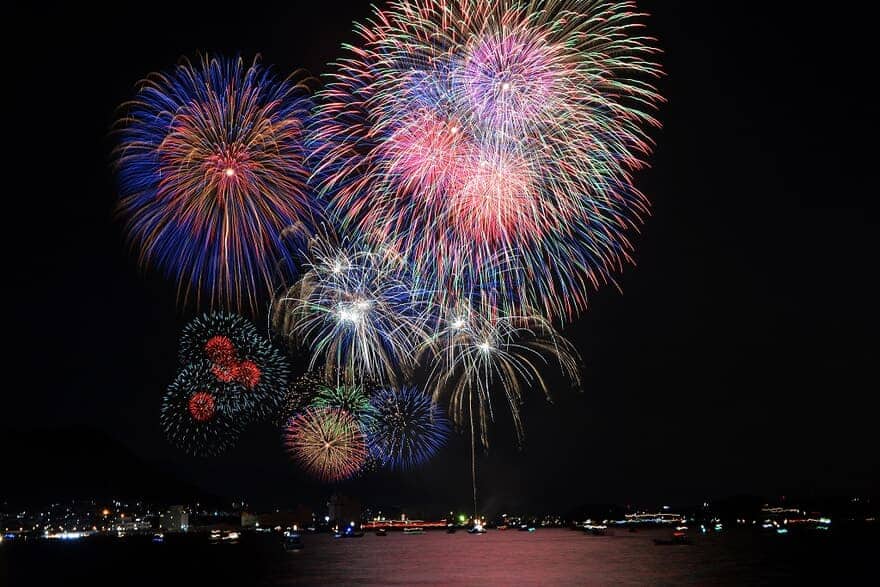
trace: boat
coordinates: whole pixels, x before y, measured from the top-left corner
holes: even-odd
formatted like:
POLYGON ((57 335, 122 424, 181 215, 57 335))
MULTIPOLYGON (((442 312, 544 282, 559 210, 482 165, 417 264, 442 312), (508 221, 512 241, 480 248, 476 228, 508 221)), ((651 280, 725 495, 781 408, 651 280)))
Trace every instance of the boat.
POLYGON ((533 526, 526 524, 521 524, 518 529, 519 531, 526 532, 535 532, 536 530, 535 526, 533 526))
POLYGON ((164 535, 162 532, 153 534, 151 541, 158 544, 164 543, 165 540, 164 535))
POLYGON ((387 536, 387 529, 383 528, 380 528, 375 531, 376 536, 387 536))
POLYGON ((220 543, 237 544, 241 535, 236 531, 228 531, 226 530, 222 531, 218 529, 211 530, 209 538, 211 543, 218 544, 220 543))
POLYGON ((425 533, 424 528, 420 527, 406 527, 408 528, 404 528, 403 533, 408 535, 409 534, 417 535, 418 534, 423 534, 425 533))
POLYGON ((285 532, 284 537, 282 544, 284 550, 299 550, 305 547, 300 534, 296 532, 285 532))
POLYGON ((486 529, 480 524, 476 524, 476 525, 469 529, 468 528, 468 533, 471 534, 484 534, 486 533, 486 529))
POLYGON ((350 526, 345 529, 343 533, 343 537, 348 538, 359 538, 364 536, 364 532, 362 530, 358 530, 350 526))
POLYGON ((584 532, 589 535, 596 536, 603 536, 607 535, 607 526, 603 524, 585 524, 583 528, 584 532))
POLYGON ((455 525, 451 523, 447 525, 446 532, 448 534, 453 534, 457 531, 455 525))
POLYGON ((654 539, 654 545, 686 545, 690 544, 690 542, 686 532, 677 530, 672 535, 671 539, 654 539))

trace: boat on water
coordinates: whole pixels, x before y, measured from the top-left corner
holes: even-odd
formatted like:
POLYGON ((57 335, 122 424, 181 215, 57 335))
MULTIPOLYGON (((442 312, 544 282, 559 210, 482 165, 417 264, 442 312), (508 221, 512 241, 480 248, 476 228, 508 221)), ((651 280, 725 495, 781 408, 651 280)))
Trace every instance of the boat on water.
POLYGON ((404 528, 403 533, 407 535, 411 534, 415 535, 419 534, 423 534, 425 533, 424 528, 418 527, 406 527, 408 528, 404 528))
POLYGON ((671 539, 654 539, 654 545, 686 545, 691 544, 686 531, 682 530, 676 530, 672 535, 671 539))
POLYGON ((387 529, 383 528, 380 528, 375 531, 376 536, 387 536, 387 529))
POLYGON ((305 547, 304 546, 301 535, 297 532, 285 532, 284 537, 282 544, 284 550, 299 550, 305 547))
POLYGON ((164 535, 162 532, 153 534, 151 541, 158 544, 164 543, 165 540, 164 535))
POLYGON ((595 536, 607 536, 607 525, 601 524, 585 524, 583 527, 585 534, 595 536))
POLYGON ((240 533, 236 531, 214 529, 210 531, 209 539, 212 544, 218 544, 222 543, 229 544, 238 544, 240 537, 240 533))
POLYGON ((447 534, 452 534, 456 533, 456 529, 455 525, 450 523, 451 524, 447 524, 446 531, 447 534))
POLYGON ((468 529, 468 533, 471 534, 486 534, 486 530, 481 524, 477 524, 472 527, 468 529))
POLYGON ((535 532, 536 530, 535 526, 530 525, 526 524, 521 524, 518 529, 519 531, 524 532, 535 532))

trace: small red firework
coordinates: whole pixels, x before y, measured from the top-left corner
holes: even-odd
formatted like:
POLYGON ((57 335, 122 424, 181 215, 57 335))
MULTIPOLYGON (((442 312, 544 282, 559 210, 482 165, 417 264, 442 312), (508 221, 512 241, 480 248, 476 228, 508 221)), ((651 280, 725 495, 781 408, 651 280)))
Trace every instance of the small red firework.
POLYGON ((235 373, 235 380, 249 389, 253 389, 259 384, 261 377, 261 371, 258 365, 251 361, 245 360, 238 364, 235 373))
POLYGON ((239 363, 237 362, 233 362, 227 365, 213 364, 211 368, 211 371, 216 378, 218 382, 225 383, 230 383, 238 379, 239 363))
POLYGON ((199 422, 205 422, 209 421, 214 417, 215 411, 215 400, 213 395, 207 392, 200 391, 193 394, 190 398, 188 404, 188 409, 193 419, 199 422))
POLYGON ((221 335, 215 335, 208 340, 204 346, 205 353, 207 357, 211 362, 224 368, 230 368, 236 361, 236 357, 237 353, 234 344, 228 337, 221 335))

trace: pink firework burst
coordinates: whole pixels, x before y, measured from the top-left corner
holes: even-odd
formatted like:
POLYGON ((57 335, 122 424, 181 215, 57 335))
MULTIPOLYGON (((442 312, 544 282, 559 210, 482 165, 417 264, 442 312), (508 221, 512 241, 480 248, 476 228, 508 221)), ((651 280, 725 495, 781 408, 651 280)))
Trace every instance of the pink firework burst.
POLYGON ((586 307, 588 291, 610 282, 632 257, 631 237, 648 213, 648 200, 635 186, 634 173, 643 167, 653 147, 647 130, 659 124, 652 114, 662 99, 651 84, 662 73, 655 61, 654 39, 644 36, 634 2, 611 0, 536 0, 526 3, 513 0, 401 0, 375 12, 369 26, 357 27, 362 42, 339 64, 333 80, 324 91, 312 135, 318 170, 316 186, 332 203, 345 226, 357 230, 372 246, 399 253, 420 284, 426 284, 444 304, 451 297, 496 297, 510 314, 536 310, 551 318, 570 318, 586 307))

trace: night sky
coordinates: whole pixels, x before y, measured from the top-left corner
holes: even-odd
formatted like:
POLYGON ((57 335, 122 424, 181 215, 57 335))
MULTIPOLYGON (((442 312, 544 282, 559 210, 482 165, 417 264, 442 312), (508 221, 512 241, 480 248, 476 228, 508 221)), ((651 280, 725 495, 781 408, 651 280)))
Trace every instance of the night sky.
MULTIPOLYGON (((582 503, 688 502, 740 493, 813 495, 877 492, 880 463, 876 442, 877 229, 875 172, 876 96, 865 89, 876 66, 868 63, 871 35, 865 14, 806 13, 803 3, 768 9, 765 3, 642 2, 652 34, 659 37, 667 76, 659 85, 666 98, 652 164, 636 181, 653 202, 653 215, 635 238, 637 263, 618 279, 623 293, 609 287, 592 295, 591 309, 566 329, 584 358, 582 393, 555 385, 553 405, 535 390, 523 410, 527 437, 520 451, 503 410, 491 434, 491 451, 479 459, 481 503, 488 508, 564 510, 582 503)), ((5 431, 0 456, 16 466, 2 468, 0 497, 30 492, 33 477, 46 478, 54 464, 93 451, 77 444, 101 437, 138 461, 207 492, 262 503, 318 500, 330 493, 286 460, 275 428, 250 427, 232 453, 212 461, 187 457, 167 444, 159 427, 160 396, 175 374, 178 330, 197 312, 177 304, 175 287, 156 273, 140 271, 113 215, 116 193, 109 163, 116 106, 132 96, 137 80, 200 50, 256 55, 284 74, 302 66, 316 75, 327 72, 342 42, 355 42, 351 22, 369 14, 366 2, 328 2, 238 3, 233 10, 205 2, 114 3, 112 13, 97 5, 16 3, 6 20, 26 41, 7 51, 5 135, 4 211, 5 369, 0 418, 5 431)), ((467 506, 470 498, 469 444, 458 435, 438 458, 416 473, 372 475, 340 487, 369 503, 422 505, 428 510, 467 506)), ((71 468, 52 485, 59 497, 83 491, 90 483, 71 468)), ((129 465, 98 453, 87 474, 112 477, 129 465)))

